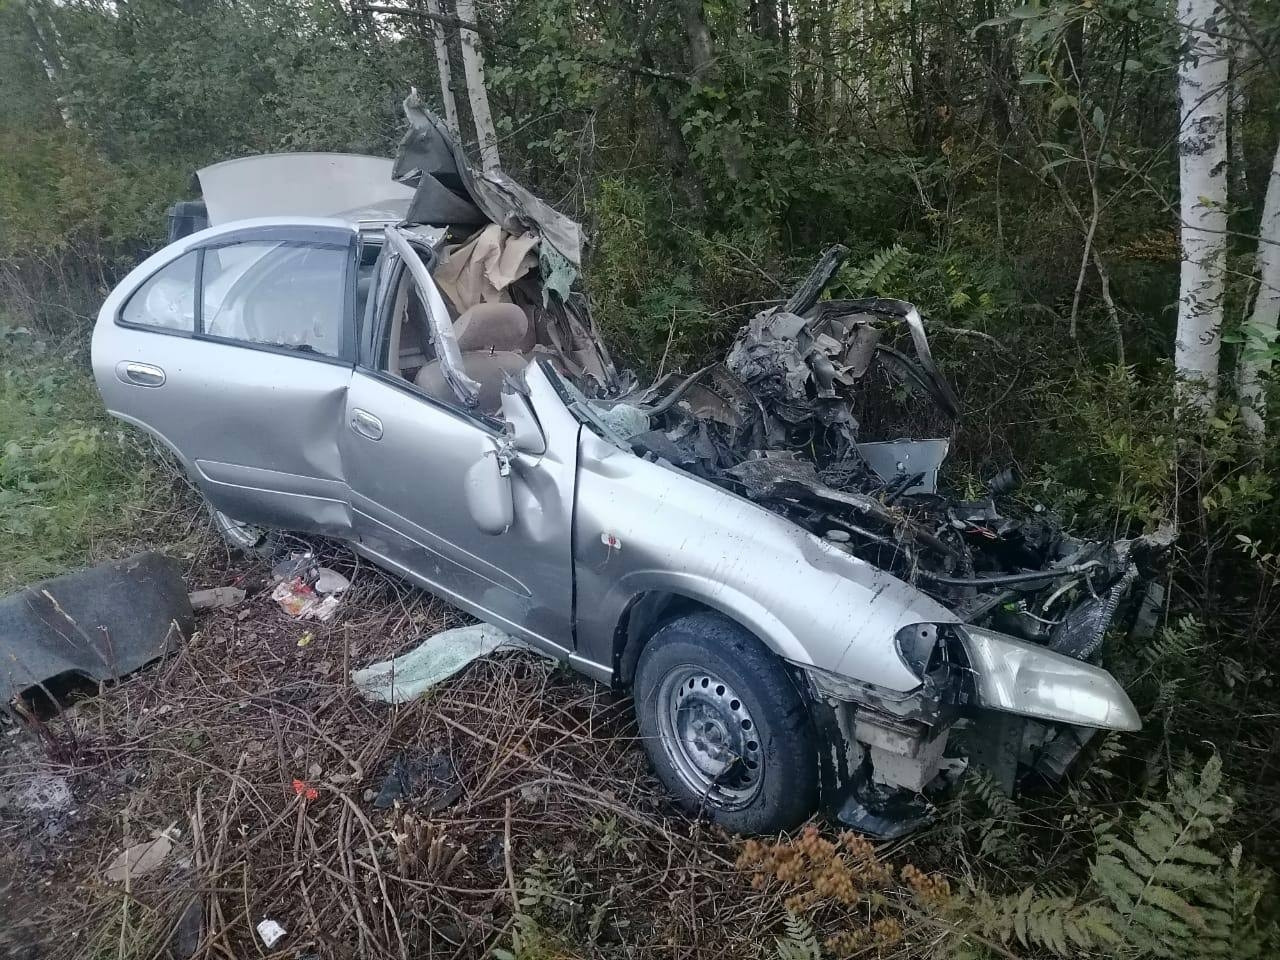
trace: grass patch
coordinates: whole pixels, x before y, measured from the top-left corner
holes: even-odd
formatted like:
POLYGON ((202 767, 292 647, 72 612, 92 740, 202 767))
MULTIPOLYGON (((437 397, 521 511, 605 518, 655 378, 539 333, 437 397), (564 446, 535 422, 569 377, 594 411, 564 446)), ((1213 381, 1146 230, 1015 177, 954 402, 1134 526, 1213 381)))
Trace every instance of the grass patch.
POLYGON ((7 547, 0 555, 0 591, 8 592, 29 582, 174 538, 166 532, 178 497, 171 475, 153 456, 148 442, 107 416, 92 380, 86 344, 54 345, 25 330, 0 323, 0 541, 7 547))

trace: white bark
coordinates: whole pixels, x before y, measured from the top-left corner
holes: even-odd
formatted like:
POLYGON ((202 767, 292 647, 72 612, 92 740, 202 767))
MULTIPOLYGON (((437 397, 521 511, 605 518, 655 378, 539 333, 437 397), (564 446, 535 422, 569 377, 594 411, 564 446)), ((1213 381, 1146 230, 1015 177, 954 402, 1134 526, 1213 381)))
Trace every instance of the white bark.
MULTIPOLYGON (((500 169, 500 161, 495 130, 489 105, 484 75, 484 64, 479 45, 479 37, 473 30, 460 29, 464 68, 470 104, 477 135, 483 170, 492 172, 500 169)), ((460 20, 469 23, 476 23, 474 0, 456 0, 456 11, 460 20)))
POLYGON ((1265 413, 1264 380, 1271 367, 1270 351, 1277 339, 1277 327, 1280 320, 1280 146, 1278 146, 1269 179, 1258 233, 1259 239, 1256 260, 1256 270, 1259 284, 1251 315, 1245 329, 1245 341, 1242 345, 1239 373, 1239 391, 1243 423, 1254 436, 1261 437, 1265 432, 1265 413))
MULTIPOLYGON (((460 134, 457 106, 452 86, 452 73, 447 38, 444 25, 438 20, 432 20, 431 25, 446 123, 455 136, 460 134)), ((427 11, 436 16, 442 15, 439 0, 426 0, 427 11)))
POLYGON ((31 38, 38 54, 47 78, 55 94, 57 108, 65 126, 69 128, 74 126, 73 119, 66 105, 65 99, 57 93, 64 70, 57 44, 58 37, 49 23, 42 25, 40 12, 33 2, 28 2, 25 7, 31 38))
POLYGON ((1243 128, 1248 109, 1248 92, 1242 76, 1247 66, 1244 42, 1237 38, 1232 41, 1229 122, 1230 160, 1233 196, 1233 203, 1240 204, 1244 202, 1248 191, 1246 158, 1244 150, 1243 128))
POLYGON ((1182 382, 1186 399, 1206 411, 1216 397, 1222 319, 1227 219, 1227 117, 1229 94, 1229 47, 1219 31, 1225 15, 1218 0, 1178 0, 1178 20, 1182 31, 1183 49, 1178 71, 1180 108, 1179 150, 1181 234, 1182 254, 1179 309, 1175 347, 1175 368, 1182 382))

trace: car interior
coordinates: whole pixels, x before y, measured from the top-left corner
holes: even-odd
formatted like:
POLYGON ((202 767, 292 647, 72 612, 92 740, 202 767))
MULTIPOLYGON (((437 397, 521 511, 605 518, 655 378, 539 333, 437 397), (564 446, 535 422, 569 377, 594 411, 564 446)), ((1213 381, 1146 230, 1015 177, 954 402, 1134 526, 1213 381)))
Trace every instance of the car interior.
MULTIPOLYGON (((572 316, 563 309, 542 307, 542 285, 535 273, 522 278, 503 292, 510 300, 476 303, 459 309, 442 290, 441 296, 450 314, 465 374, 480 385, 477 414, 493 417, 500 408, 500 395, 506 375, 515 376, 537 356, 546 356, 566 375, 574 378, 592 370, 588 350, 574 350, 563 345, 586 340, 572 316)), ((447 381, 435 351, 428 318, 420 298, 414 292, 412 277, 405 271, 394 295, 391 317, 379 352, 386 372, 407 381, 436 401, 456 407, 460 403, 447 381)))
MULTIPOLYGON (((505 374, 515 375, 527 365, 535 349, 536 339, 532 319, 523 308, 511 302, 478 303, 456 314, 450 304, 453 326, 466 374, 480 384, 479 412, 488 415, 496 413, 500 405, 500 393, 505 374)), ((418 297, 411 294, 412 280, 406 274, 397 292, 388 337, 387 362, 388 372, 412 383, 430 397, 443 403, 456 405, 458 400, 445 378, 432 344, 424 309, 418 297)))

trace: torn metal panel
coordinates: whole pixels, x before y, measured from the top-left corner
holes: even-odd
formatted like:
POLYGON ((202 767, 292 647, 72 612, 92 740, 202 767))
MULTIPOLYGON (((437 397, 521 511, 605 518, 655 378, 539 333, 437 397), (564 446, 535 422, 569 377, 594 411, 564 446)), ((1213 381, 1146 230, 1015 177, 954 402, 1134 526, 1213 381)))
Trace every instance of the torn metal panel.
POLYGON ((937 493, 939 471, 949 451, 950 443, 948 439, 925 439, 858 443, 856 447, 859 454, 880 479, 889 484, 904 478, 912 478, 899 492, 903 495, 922 493, 937 493))
POLYGON ((6 700, 68 673, 95 681, 116 680, 163 656, 180 637, 190 636, 195 621, 177 563, 159 553, 150 552, 47 580, 0 600, 0 692, 6 700))
POLYGON ((416 189, 406 220, 411 223, 459 226, 495 223, 517 237, 531 230, 539 234, 575 270, 580 269, 583 240, 582 227, 545 203, 499 170, 488 172, 475 168, 445 124, 424 106, 414 90, 403 104, 409 128, 399 147, 392 174, 395 179, 416 189))

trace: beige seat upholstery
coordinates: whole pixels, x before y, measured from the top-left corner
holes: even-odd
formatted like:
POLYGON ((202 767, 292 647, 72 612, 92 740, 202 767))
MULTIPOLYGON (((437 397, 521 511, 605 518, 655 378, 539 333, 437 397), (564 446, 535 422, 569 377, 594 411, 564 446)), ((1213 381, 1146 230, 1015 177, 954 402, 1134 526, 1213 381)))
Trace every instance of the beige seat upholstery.
POLYGON ((490 351, 526 353, 533 348, 535 341, 535 332, 525 311, 513 303, 479 303, 465 310, 452 325, 460 350, 465 353, 476 351, 490 351))
MULTIPOLYGON (((505 374, 515 375, 527 365, 528 358, 515 351, 499 351, 479 350, 462 353, 463 366, 467 375, 480 384, 478 408, 481 413, 492 414, 500 410, 500 396, 505 374)), ((428 395, 446 404, 457 405, 459 401, 445 379, 438 360, 432 360, 422 367, 415 379, 415 385, 428 395)))

